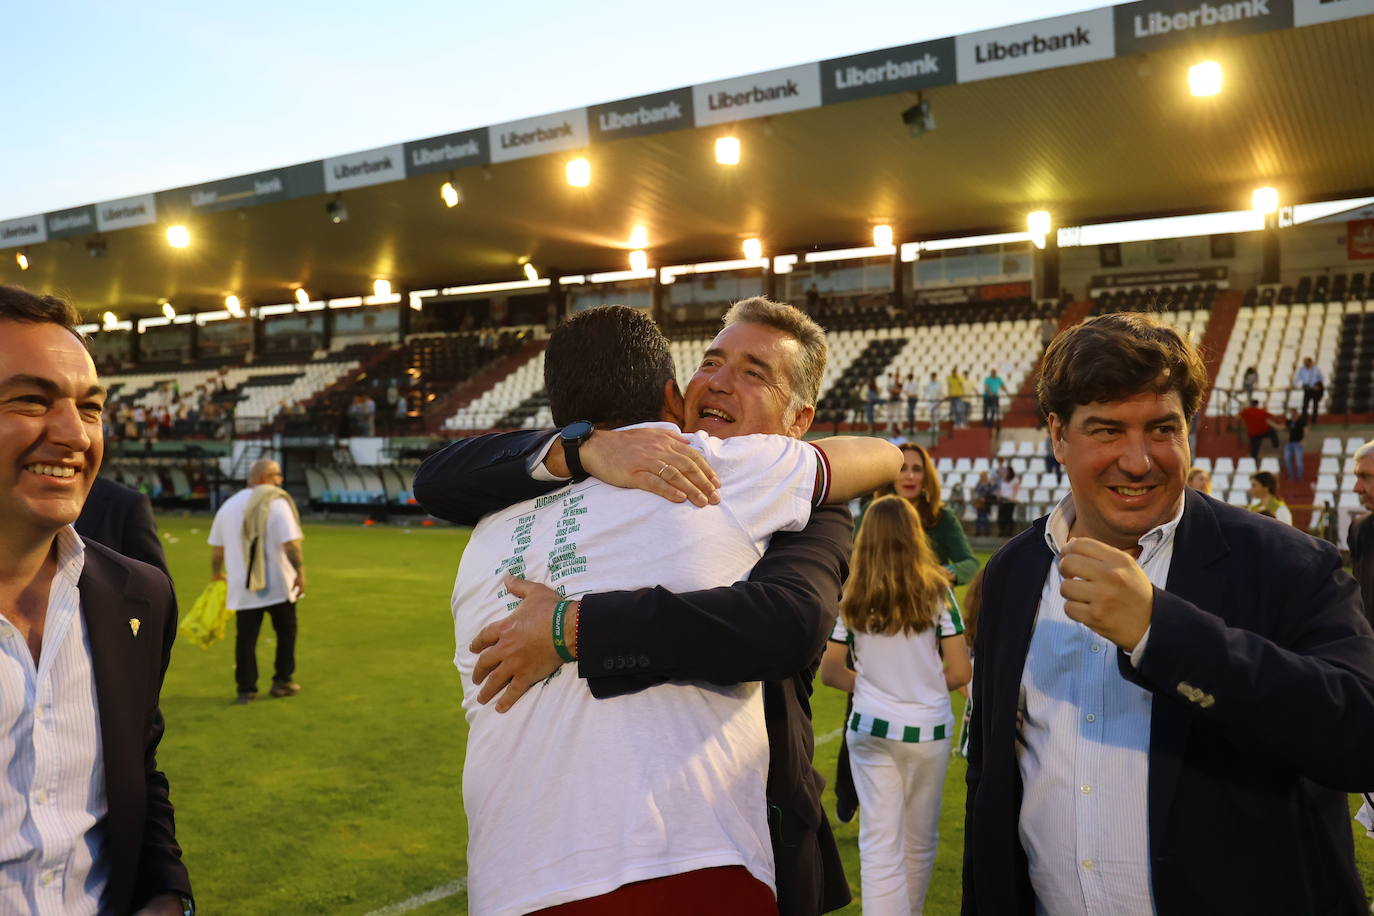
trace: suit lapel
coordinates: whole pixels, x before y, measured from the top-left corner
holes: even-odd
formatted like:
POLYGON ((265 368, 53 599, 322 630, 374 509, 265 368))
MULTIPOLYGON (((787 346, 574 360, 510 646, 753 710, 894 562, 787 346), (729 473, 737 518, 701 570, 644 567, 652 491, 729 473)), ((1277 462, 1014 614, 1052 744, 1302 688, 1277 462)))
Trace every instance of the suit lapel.
MULTIPOLYGON (((1220 605, 1227 585, 1225 578, 1210 568, 1230 552, 1223 538, 1214 512, 1205 497, 1190 489, 1185 491, 1185 509, 1176 534, 1166 591, 1202 609, 1211 611, 1220 605)), ((1151 845, 1162 840, 1180 769, 1191 718, 1182 705, 1156 696, 1152 704, 1149 771, 1149 812, 1151 845)))
MULTIPOLYGON (((157 639, 157 632, 150 619, 148 601, 129 598, 125 593, 127 570, 113 563, 88 541, 83 571, 79 583, 82 614, 90 644, 101 732, 101 746, 106 785, 108 832, 112 865, 120 862, 129 853, 118 840, 141 821, 143 756, 146 661, 144 642, 157 639), (141 640, 131 632, 130 619, 140 619, 140 632, 145 621, 153 632, 145 632, 141 640)), ((112 882, 120 870, 112 869, 112 882)))
POLYGON ((995 723, 1008 729, 1006 740, 997 742, 999 749, 1011 751, 1014 747, 1017 709, 1021 682, 1045 580, 1049 573, 1054 556, 1044 539, 1045 518, 1034 522, 1032 536, 1024 548, 1011 557, 1005 574, 999 577, 1008 584, 999 622, 1005 628, 998 642, 1000 655, 996 662, 998 671, 996 695, 992 698, 995 723))

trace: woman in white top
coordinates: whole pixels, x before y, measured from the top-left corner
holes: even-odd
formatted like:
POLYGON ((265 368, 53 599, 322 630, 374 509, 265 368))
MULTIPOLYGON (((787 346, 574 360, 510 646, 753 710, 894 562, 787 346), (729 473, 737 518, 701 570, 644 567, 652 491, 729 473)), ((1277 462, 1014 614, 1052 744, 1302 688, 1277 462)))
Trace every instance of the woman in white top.
POLYGON ((921 913, 936 854, 940 806, 954 723, 948 692, 969 682, 971 668, 958 611, 949 600, 948 581, 937 561, 915 510, 907 500, 887 495, 871 503, 857 537, 837 623, 822 660, 820 674, 824 684, 854 693, 853 713, 845 729, 861 809, 859 838, 863 910, 866 916, 921 913), (846 649, 852 645, 857 669, 845 667, 846 649))

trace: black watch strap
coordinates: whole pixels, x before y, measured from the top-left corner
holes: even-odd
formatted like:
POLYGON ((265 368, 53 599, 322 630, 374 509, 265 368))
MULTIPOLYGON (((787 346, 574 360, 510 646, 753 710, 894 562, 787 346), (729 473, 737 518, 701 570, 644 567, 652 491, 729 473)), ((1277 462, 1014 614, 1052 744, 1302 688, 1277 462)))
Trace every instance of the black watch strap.
POLYGON ((580 448, 591 436, 594 431, 593 425, 587 421, 576 421, 561 429, 560 434, 564 452, 564 458, 570 470, 574 482, 581 482, 590 476, 585 470, 580 458, 580 448))

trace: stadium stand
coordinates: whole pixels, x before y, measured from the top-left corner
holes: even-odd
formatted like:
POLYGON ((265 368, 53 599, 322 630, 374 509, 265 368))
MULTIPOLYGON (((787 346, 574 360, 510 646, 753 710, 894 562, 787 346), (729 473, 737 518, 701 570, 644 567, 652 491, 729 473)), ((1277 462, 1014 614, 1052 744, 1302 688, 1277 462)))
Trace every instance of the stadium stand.
MULTIPOLYGON (((1207 407, 1207 416, 1232 415, 1245 406, 1244 377, 1249 367, 1256 370, 1258 378, 1252 397, 1272 413, 1279 414, 1302 404, 1302 390, 1295 386, 1294 375, 1304 357, 1311 356, 1326 378, 1331 381, 1342 333, 1346 311, 1363 311, 1363 303, 1339 301, 1285 304, 1281 302, 1271 305, 1246 305, 1239 310, 1215 383, 1215 392, 1207 407)), ((1319 413, 1329 412, 1334 393, 1334 385, 1328 387, 1319 413)), ((1255 298, 1247 293, 1247 302, 1255 298)))

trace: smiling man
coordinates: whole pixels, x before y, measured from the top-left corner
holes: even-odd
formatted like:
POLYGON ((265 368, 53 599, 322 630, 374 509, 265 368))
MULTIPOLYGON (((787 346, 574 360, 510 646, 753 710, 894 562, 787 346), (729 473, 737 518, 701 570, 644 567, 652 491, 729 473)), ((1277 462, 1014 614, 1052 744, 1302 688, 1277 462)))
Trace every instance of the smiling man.
MULTIPOLYGON (((809 700, 822 649, 833 625, 851 548, 852 522, 845 507, 818 507, 802 530, 776 533, 746 579, 729 587, 677 593, 661 587, 587 593, 570 613, 577 636, 575 673, 594 698, 609 699, 686 680, 731 685, 761 680, 769 751, 766 794, 781 916, 810 916, 844 906, 850 897, 838 850, 820 803, 823 780, 811 764, 814 741, 809 700)), ((636 487, 675 501, 707 506, 720 483, 705 461, 679 434, 659 429, 599 430, 585 437, 571 426, 559 433, 532 431, 491 435, 455 442, 423 463, 413 486, 418 501, 431 514, 463 524, 474 524, 485 514, 566 486, 568 477, 588 475, 620 487, 636 487)), ((797 309, 758 297, 735 303, 686 388, 683 430, 708 431, 722 439, 756 432, 800 436, 810 427, 826 361, 825 332, 797 309)), ((549 638, 554 603, 548 589, 530 582, 528 599, 508 617, 483 629, 475 643, 480 700, 505 711, 562 664, 549 638)), ((587 372, 615 371, 618 367, 595 366, 587 372)))
POLYGON ((178 618, 170 582, 161 570, 79 537, 73 528, 104 455, 101 422, 105 398, 92 361, 74 329, 78 317, 69 303, 0 285, 0 773, 0 912, 55 916, 138 913, 142 916, 176 916, 193 911, 189 881, 176 843, 167 780, 156 768, 156 750, 164 729, 158 701, 178 618))
POLYGON ((1176 330, 1141 314, 1097 316, 1057 336, 1047 352, 1037 392, 1057 457, 1068 473, 1072 492, 1053 510, 991 559, 983 584, 968 775, 964 912, 1006 913, 1365 912, 1364 892, 1355 868, 1345 793, 1367 789, 1374 769, 1374 635, 1361 615, 1358 590, 1331 545, 1185 488, 1189 426, 1201 407, 1208 377, 1198 353, 1176 330))

